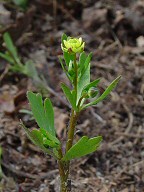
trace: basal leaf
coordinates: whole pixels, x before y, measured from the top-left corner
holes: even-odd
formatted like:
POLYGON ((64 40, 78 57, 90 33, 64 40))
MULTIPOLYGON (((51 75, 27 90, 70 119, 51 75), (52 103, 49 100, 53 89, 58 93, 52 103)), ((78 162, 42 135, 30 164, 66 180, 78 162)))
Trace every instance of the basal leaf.
POLYGON ((67 100, 69 101, 73 108, 74 109, 77 111, 76 105, 76 101, 74 97, 73 96, 73 95, 70 90, 69 87, 67 87, 63 82, 61 85, 63 91, 66 96, 67 100))
POLYGON ((100 97, 99 97, 94 101, 83 106, 83 110, 84 109, 89 106, 95 105, 106 98, 113 89, 115 88, 119 81, 121 77, 122 76, 120 76, 116 78, 107 88, 100 97))
POLYGON ((42 96, 40 94, 36 94, 32 92, 28 92, 27 95, 29 101, 31 106, 32 111, 37 123, 41 129, 42 128, 43 128, 49 132, 50 134, 55 136, 55 130, 52 129, 54 129, 53 122, 55 120, 51 119, 55 117, 53 117, 53 111, 52 106, 49 101, 50 100, 46 101, 46 103, 44 106, 43 103, 42 96), (46 109, 47 104, 50 108, 48 109, 46 109))
POLYGON ((62 160, 67 161, 71 160, 72 159, 79 158, 86 155, 91 153, 95 151, 96 151, 100 144, 102 140, 102 137, 100 136, 92 138, 88 138, 87 136, 83 136, 79 141, 68 150, 62 159, 62 160))

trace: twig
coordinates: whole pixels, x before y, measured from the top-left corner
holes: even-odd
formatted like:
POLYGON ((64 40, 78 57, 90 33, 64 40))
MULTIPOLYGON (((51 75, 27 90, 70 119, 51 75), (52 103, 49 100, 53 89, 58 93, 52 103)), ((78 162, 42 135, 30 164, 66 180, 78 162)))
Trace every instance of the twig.
POLYGON ((0 83, 4 78, 6 74, 7 74, 9 70, 9 66, 7 65, 4 71, 1 75, 0 78, 0 83))

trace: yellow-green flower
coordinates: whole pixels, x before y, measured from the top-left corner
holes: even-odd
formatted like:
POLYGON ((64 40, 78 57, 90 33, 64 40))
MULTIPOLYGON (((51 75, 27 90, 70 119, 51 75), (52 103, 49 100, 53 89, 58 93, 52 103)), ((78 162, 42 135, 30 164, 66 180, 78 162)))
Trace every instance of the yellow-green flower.
POLYGON ((66 41, 65 39, 61 45, 61 47, 64 52, 75 53, 80 53, 84 50, 85 42, 83 42, 81 37, 79 38, 74 38, 68 37, 66 41))

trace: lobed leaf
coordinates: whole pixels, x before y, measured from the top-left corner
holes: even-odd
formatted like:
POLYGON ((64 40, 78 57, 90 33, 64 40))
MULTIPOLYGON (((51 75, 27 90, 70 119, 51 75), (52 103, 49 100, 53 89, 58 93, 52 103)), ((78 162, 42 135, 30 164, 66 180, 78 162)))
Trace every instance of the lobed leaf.
POLYGON ((46 99, 44 102, 44 106, 43 103, 42 96, 40 94, 36 94, 32 92, 28 92, 27 95, 28 99, 30 103, 31 107, 34 117, 35 118, 37 123, 40 128, 44 128, 47 131, 52 135, 55 136, 54 119, 54 113, 52 105, 49 99, 46 99))
POLYGON ((92 138, 88 138, 87 136, 83 136, 79 141, 68 150, 62 159, 64 161, 68 161, 72 159, 79 158, 86 155, 91 153, 95 151, 96 151, 100 144, 102 140, 102 137, 100 136, 92 138))

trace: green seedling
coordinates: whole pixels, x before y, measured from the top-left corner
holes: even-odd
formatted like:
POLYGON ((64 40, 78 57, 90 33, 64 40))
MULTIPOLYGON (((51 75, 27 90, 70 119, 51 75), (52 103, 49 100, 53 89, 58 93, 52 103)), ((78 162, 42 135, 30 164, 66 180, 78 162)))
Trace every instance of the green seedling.
POLYGON ((25 64, 23 63, 22 62, 20 56, 19 57, 17 49, 12 40, 11 37, 7 31, 6 34, 5 32, 3 36, 4 42, 4 43, 6 50, 4 53, 0 52, 0 57, 7 61, 10 65, 10 70, 13 72, 17 72, 28 76, 34 78, 38 78, 38 74, 36 69, 32 61, 28 60, 25 64))
POLYGON ((18 53, 16 46, 15 46, 9 33, 7 31, 3 36, 4 43, 6 50, 3 54, 3 52, 0 52, 0 57, 8 62, 9 66, 9 70, 14 73, 17 73, 25 75, 30 78, 32 79, 36 86, 42 93, 46 93, 48 96, 47 92, 48 93, 50 89, 44 77, 39 75, 37 70, 33 62, 34 61, 28 60, 27 62, 23 63, 18 53))
POLYGON ((98 136, 90 138, 84 136, 74 143, 74 138, 77 120, 80 114, 80 112, 90 106, 94 106, 106 98, 115 87, 118 83, 121 77, 117 77, 106 89, 100 96, 99 94, 98 85, 101 79, 97 79, 91 82, 90 79, 90 64, 92 56, 91 52, 88 56, 84 51, 85 42, 82 41, 82 38, 74 38, 68 37, 64 34, 62 37, 62 42, 61 46, 63 51, 63 57, 59 59, 65 73, 71 83, 71 88, 63 83, 61 85, 63 91, 67 99, 71 106, 71 114, 69 123, 66 143, 61 142, 57 137, 56 133, 56 129, 54 123, 54 112, 53 107, 51 102, 48 98, 43 101, 41 94, 36 94, 30 91, 27 94, 28 99, 32 110, 33 115, 39 127, 39 129, 30 130, 24 126, 22 122, 21 123, 31 141, 36 145, 45 153, 49 154, 57 160, 58 164, 61 184, 60 189, 61 192, 65 192, 70 191, 68 184, 70 169, 70 164, 71 160, 82 157, 96 151, 98 148, 102 140, 102 136, 98 136))

